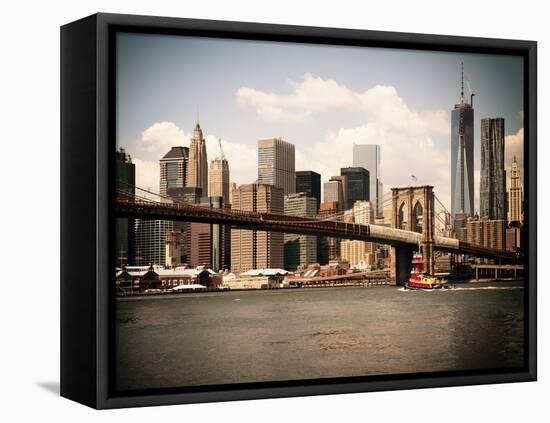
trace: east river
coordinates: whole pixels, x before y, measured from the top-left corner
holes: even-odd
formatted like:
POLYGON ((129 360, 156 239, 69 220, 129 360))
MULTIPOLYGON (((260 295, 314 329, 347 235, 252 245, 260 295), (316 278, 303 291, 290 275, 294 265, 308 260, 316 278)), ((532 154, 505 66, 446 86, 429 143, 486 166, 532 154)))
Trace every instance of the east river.
POLYGON ((431 291, 407 291, 394 286, 218 292, 123 298, 116 299, 116 322, 115 387, 120 390, 350 376, 511 367, 521 366, 523 362, 524 287, 522 282, 492 282, 456 286, 455 290, 431 291))

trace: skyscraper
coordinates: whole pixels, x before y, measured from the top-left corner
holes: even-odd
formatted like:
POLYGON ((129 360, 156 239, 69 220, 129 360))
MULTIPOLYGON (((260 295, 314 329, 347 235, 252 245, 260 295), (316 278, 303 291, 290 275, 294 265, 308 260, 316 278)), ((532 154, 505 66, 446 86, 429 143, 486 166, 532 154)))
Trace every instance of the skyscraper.
MULTIPOLYGON (((156 264, 165 265, 168 259, 169 264, 173 261, 173 255, 166 256, 167 250, 167 242, 177 237, 185 239, 184 229, 186 223, 161 220, 148 220, 136 219, 135 227, 136 233, 136 262, 140 265, 156 264), (176 233, 181 233, 181 236, 176 233)), ((170 199, 181 201, 185 189, 188 158, 188 148, 176 146, 171 148, 159 161, 160 168, 159 183, 159 191, 161 195, 161 201, 170 201, 170 199)), ((181 259, 187 258, 182 254, 181 259)))
POLYGON ((178 191, 174 189, 180 189, 186 186, 187 176, 187 165, 189 154, 189 149, 186 147, 177 146, 172 148, 159 160, 160 168, 160 189, 161 201, 168 196, 168 190, 172 190, 173 193, 178 191))
POLYGON ((467 216, 474 216, 474 122, 473 95, 471 95, 469 104, 464 98, 464 80, 462 71, 461 88, 461 97, 459 103, 455 104, 454 109, 451 114, 451 212, 454 218, 457 213, 463 213, 467 216))
POLYGON ((370 197, 370 184, 369 171, 362 167, 347 167, 345 168, 341 168, 341 175, 347 177, 347 192, 345 193, 346 201, 346 209, 352 209, 356 201, 369 201, 370 197))
POLYGON ((522 208, 523 196, 522 188, 521 175, 519 167, 515 155, 513 162, 511 166, 510 175, 509 209, 509 222, 523 222, 523 212, 522 208))
POLYGON ((506 172, 504 166, 504 118, 481 119, 481 160, 480 183, 480 217, 486 217, 492 220, 506 220, 507 216, 506 187, 506 172))
MULTIPOLYGON (((209 223, 200 223, 194 222, 187 225, 187 230, 189 242, 188 262, 192 267, 201 266, 205 266, 217 272, 224 267, 226 258, 224 248, 225 233, 223 232, 224 225, 209 223)), ((223 207, 223 202, 222 197, 202 197, 200 200, 200 206, 210 208, 219 208, 223 207)))
POLYGON ((172 221, 160 220, 136 219, 135 225, 136 241, 136 258, 135 260, 137 265, 154 265, 152 264, 162 265, 166 264, 166 235, 173 232, 174 226, 172 221))
POLYGON ((351 266, 361 268, 366 268, 364 267, 372 268, 374 261, 374 249, 372 243, 356 240, 341 240, 340 245, 341 259, 348 262, 351 266))
POLYGON ((343 175, 335 175, 337 176, 332 176, 329 181, 329 182, 333 181, 337 181, 341 184, 342 196, 342 200, 340 204, 341 211, 342 210, 346 210, 348 194, 348 180, 347 176, 343 175))
POLYGON ((197 187, 185 187, 181 188, 167 188, 167 197, 177 202, 188 204, 198 204, 203 195, 202 194, 202 189, 197 187))
MULTIPOLYGON (((230 262, 230 247, 229 243, 230 239, 230 227, 225 225, 220 225, 216 223, 207 224, 209 228, 208 232, 209 236, 209 242, 208 246, 210 250, 208 264, 209 262, 211 269, 217 272, 222 269, 228 269, 230 262)), ((210 207, 216 209, 223 208, 223 197, 203 197, 201 200, 201 206, 206 207, 210 207)), ((208 260, 202 260, 205 262, 208 260)))
POLYGON ((375 213, 375 217, 382 217, 382 198, 383 194, 382 189, 382 184, 380 171, 381 157, 381 150, 379 145, 373 144, 354 144, 353 149, 353 167, 361 167, 365 169, 369 172, 369 199, 374 207, 375 213))
MULTIPOLYGON (((267 268, 282 268, 284 264, 284 233, 237 229, 231 229, 231 268, 234 273, 241 273, 252 269, 267 268)), ((232 192, 233 209, 246 211, 284 213, 283 189, 270 185, 246 184, 240 186, 232 192)))
POLYGON ((203 194, 208 193, 208 164, 205 138, 204 140, 202 130, 198 122, 197 123, 192 133, 189 151, 189 157, 187 167, 187 180, 186 186, 191 187, 198 187, 202 189, 203 194))
MULTIPOLYGON (((375 243, 356 240, 343 240, 340 242, 341 258, 349 262, 353 266, 362 267, 367 266, 371 269, 374 265, 375 261, 375 243)), ((374 223, 374 210, 370 201, 356 201, 353 206, 353 221, 358 224, 367 225, 374 223)))
POLYGON ((230 178, 228 162, 225 158, 211 160, 209 174, 209 188, 208 195, 211 197, 222 197, 224 206, 230 205, 230 194, 229 192, 230 178))
MULTIPOLYGON (((115 234, 116 243, 115 250, 117 267, 129 264, 134 264, 135 256, 135 219, 131 218, 117 218, 115 228, 116 236, 115 234)), ((116 152, 116 195, 117 199, 132 199, 135 194, 135 166, 132 162, 130 155, 127 154, 123 148, 116 152)))
MULTIPOLYGON (((340 258, 340 239, 332 237, 319 237, 318 246, 318 260, 320 264, 326 264, 331 260, 336 260, 340 258)), ((322 202, 317 217, 321 219, 330 219, 338 213, 338 202, 322 202)))
POLYGON ((233 203, 232 194, 237 188, 237 184, 234 182, 230 182, 229 197, 229 204, 231 204, 233 203))
POLYGON ((316 198, 316 207, 318 212, 320 206, 321 200, 321 175, 313 171, 296 171, 296 193, 302 192, 306 193, 310 197, 316 198))
POLYGON ((176 267, 186 263, 187 259, 185 252, 185 247, 186 237, 184 232, 178 231, 168 231, 165 236, 166 243, 165 258, 165 265, 171 267, 176 267))
MULTIPOLYGON (((231 203, 230 184, 230 175, 228 162, 225 157, 222 146, 221 139, 219 139, 220 156, 211 161, 209 175, 209 193, 208 202, 210 207, 218 208, 229 207, 231 203)), ((212 269, 216 271, 230 268, 230 226, 222 225, 212 225, 211 228, 212 241, 211 239, 212 263, 212 269)), ((203 198, 200 203, 205 203, 203 198)))
POLYGON ((374 223, 374 209, 370 201, 356 201, 353 206, 353 210, 354 222, 358 224, 366 225, 374 223))
MULTIPOLYGON (((190 264, 192 248, 196 247, 191 245, 191 229, 193 225, 201 225, 197 223, 176 221, 172 222, 173 232, 177 232, 181 233, 181 237, 178 236, 178 242, 182 243, 181 250, 181 263, 185 263, 190 264)), ((181 188, 167 188, 167 197, 179 203, 190 204, 198 204, 202 196, 202 189, 197 187, 185 187, 181 188)), ((167 261, 172 260, 168 254, 167 256, 167 261)), ((170 245, 168 238, 166 240, 167 245, 170 245)), ((169 236, 173 239, 174 234, 169 236)))
POLYGON ((271 185, 283 189, 285 195, 296 192, 295 155, 295 149, 294 145, 279 138, 271 138, 267 139, 262 139, 258 140, 258 179, 257 183, 261 185, 271 185))
POLYGON ((467 242, 487 248, 506 250, 506 220, 493 220, 485 218, 479 219, 469 218, 466 226, 467 242))
MULTIPOLYGON (((284 265, 286 270, 295 270, 299 267, 317 262, 317 236, 284 233, 284 265)), ((317 213, 317 202, 316 198, 308 196, 305 192, 300 192, 285 196, 284 201, 284 213, 287 215, 313 218, 317 213)))
POLYGON ((344 208, 342 206, 344 202, 343 199, 343 187, 341 181, 335 180, 330 180, 323 184, 324 194, 324 199, 323 203, 335 203, 338 210, 340 211, 344 208))

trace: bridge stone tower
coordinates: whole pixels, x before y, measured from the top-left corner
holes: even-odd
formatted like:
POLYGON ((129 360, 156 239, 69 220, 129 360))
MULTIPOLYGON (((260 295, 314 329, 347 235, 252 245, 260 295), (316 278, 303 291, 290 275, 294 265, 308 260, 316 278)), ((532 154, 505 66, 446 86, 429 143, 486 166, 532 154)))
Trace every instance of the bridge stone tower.
MULTIPOLYGON (((405 230, 420 233, 422 236, 419 248, 423 258, 423 272, 430 274, 434 274, 434 203, 433 186, 425 185, 426 186, 395 188, 392 188, 392 228, 405 230)), ((392 247, 391 252, 391 275, 397 284, 404 283, 408 278, 412 264, 411 262, 414 248, 406 246, 392 247)))

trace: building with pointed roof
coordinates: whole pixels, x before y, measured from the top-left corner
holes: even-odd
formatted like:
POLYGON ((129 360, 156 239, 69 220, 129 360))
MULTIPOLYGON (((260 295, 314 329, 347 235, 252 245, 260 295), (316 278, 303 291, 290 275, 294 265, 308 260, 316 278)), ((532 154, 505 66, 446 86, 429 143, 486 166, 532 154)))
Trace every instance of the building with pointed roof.
POLYGON ((523 223, 523 195, 521 177, 521 172, 515 156, 510 170, 510 179, 509 202, 509 223, 516 222, 523 223))
POLYGON ((209 183, 208 196, 213 197, 223 197, 223 206, 228 206, 230 203, 230 179, 229 166, 222 149, 221 140, 220 138, 219 142, 220 156, 210 162, 209 177, 209 183))
POLYGON ((206 142, 203 136, 202 130, 198 121, 197 122, 192 134, 189 150, 189 157, 187 167, 187 187, 197 187, 202 189, 203 194, 208 192, 208 162, 206 148, 206 142))

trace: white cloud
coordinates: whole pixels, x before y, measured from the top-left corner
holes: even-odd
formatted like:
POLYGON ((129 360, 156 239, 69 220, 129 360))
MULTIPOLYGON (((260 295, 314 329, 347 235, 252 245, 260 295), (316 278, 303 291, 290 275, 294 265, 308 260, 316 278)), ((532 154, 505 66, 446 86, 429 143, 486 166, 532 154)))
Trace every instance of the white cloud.
POLYGON ((132 161, 135 165, 136 169, 136 186, 157 193, 159 192, 159 182, 160 170, 158 162, 146 161, 140 159, 132 156, 132 161))
POLYGON ((251 106, 256 108, 257 115, 266 120, 275 121, 295 121, 299 122, 309 120, 314 113, 336 108, 351 108, 360 104, 360 96, 334 80, 324 80, 306 73, 302 82, 295 82, 288 79, 287 83, 295 89, 290 95, 281 95, 259 91, 248 87, 242 87, 237 90, 237 103, 242 106, 251 106))
POLYGON ((190 136, 185 134, 184 131, 172 122, 162 121, 164 122, 156 122, 142 132, 141 140, 138 143, 138 148, 144 152, 151 153, 156 157, 161 157, 174 146, 182 146, 189 145, 190 136))
POLYGON ((418 133, 423 133, 427 130, 443 133, 449 133, 448 115, 446 111, 441 110, 433 112, 419 113, 409 108, 398 94, 394 87, 377 85, 363 92, 356 92, 332 79, 323 79, 306 72, 302 82, 286 81, 294 89, 290 94, 282 95, 260 91, 249 87, 242 87, 238 89, 236 94, 238 105, 245 107, 253 107, 260 118, 271 121, 288 121, 301 122, 310 120, 314 114, 338 109, 359 111, 365 114, 366 119, 385 123, 389 127, 406 125, 418 133))

